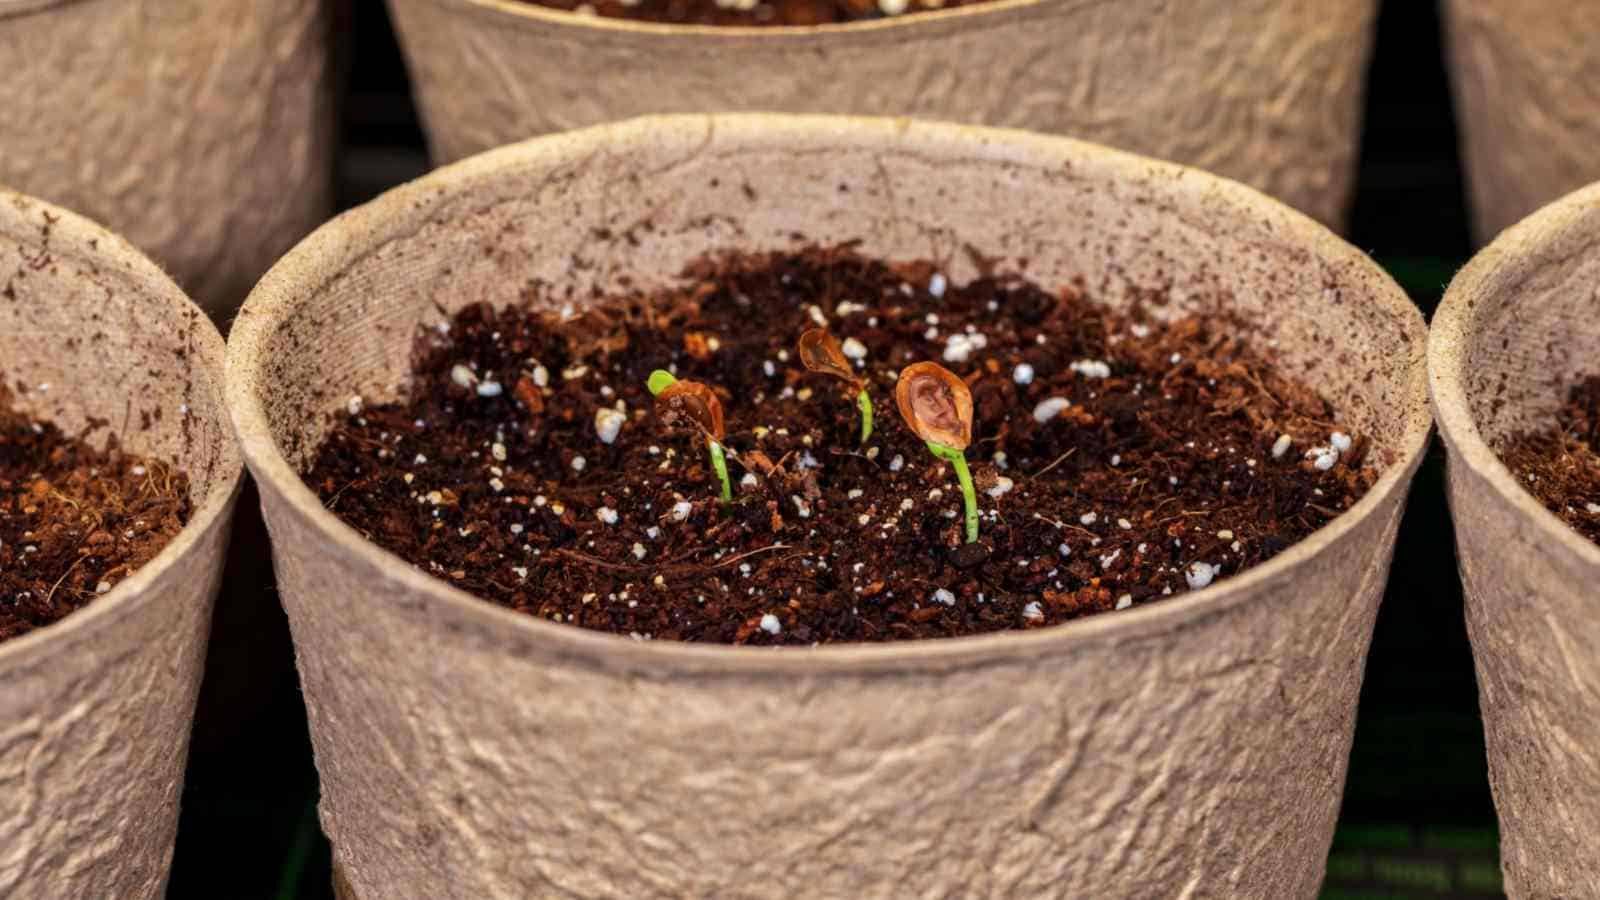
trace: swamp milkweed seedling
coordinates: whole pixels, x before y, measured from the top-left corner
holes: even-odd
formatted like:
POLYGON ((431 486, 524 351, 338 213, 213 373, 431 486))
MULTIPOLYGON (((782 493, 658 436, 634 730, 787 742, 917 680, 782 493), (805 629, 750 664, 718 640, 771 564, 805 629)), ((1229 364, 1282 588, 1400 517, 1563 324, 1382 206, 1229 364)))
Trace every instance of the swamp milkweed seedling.
POLYGON ((722 502, 726 505, 732 502, 731 484, 722 443, 725 438, 725 426, 722 405, 713 391, 702 383, 677 379, 665 370, 655 370, 648 376, 647 385, 662 412, 662 418, 669 425, 678 425, 686 421, 705 435, 713 468, 720 482, 722 502))
POLYGON ((965 536, 968 543, 977 542, 979 520, 975 488, 964 454, 972 439, 973 405, 970 390, 960 378, 936 363, 924 361, 912 364, 901 371, 896 388, 896 401, 899 412, 912 431, 926 443, 933 455, 949 462, 956 471, 965 502, 965 536))
POLYGON ((865 379, 856 375, 844 353, 838 340, 825 328, 811 328, 802 334, 798 343, 799 356, 804 367, 812 372, 829 375, 844 381, 857 391, 856 402, 861 414, 862 425, 860 443, 865 445, 870 438, 873 428, 873 408, 865 379))

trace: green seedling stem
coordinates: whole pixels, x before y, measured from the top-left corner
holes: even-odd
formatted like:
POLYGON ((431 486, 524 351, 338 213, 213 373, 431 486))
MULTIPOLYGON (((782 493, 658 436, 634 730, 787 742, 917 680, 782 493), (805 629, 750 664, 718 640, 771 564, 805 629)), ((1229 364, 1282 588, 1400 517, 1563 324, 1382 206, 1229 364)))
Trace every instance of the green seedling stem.
POLYGON ((975 488, 963 450, 935 443, 930 441, 927 445, 932 453, 938 458, 948 461, 954 467, 962 491, 965 507, 965 534, 967 543, 973 543, 978 540, 979 526, 979 517, 975 488))

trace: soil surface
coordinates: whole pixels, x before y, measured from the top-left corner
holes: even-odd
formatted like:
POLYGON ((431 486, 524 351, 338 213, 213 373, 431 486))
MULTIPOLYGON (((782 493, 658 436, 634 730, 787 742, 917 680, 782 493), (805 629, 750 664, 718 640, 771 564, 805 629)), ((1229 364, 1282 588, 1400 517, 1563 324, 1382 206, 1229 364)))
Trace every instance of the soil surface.
POLYGON ((1523 432, 1507 441, 1501 453, 1502 460, 1526 489, 1551 511, 1589 540, 1600 543, 1600 451, 1600 376, 1590 376, 1571 389, 1568 401, 1553 426, 1541 432, 1523 432))
POLYGON ((617 296, 584 315, 471 305, 448 324, 419 332, 410 401, 377 407, 350 397, 306 478, 332 511, 378 544, 467 591, 528 614, 646 639, 797 644, 927 638, 1046 626, 1203 587, 1277 554, 1351 506, 1375 481, 1362 436, 1340 434, 1333 408, 1313 391, 1286 378, 1224 318, 1157 323, 1158 296, 1144 297, 1125 314, 1091 303, 1080 284, 1049 291, 1016 276, 990 276, 954 286, 929 262, 889 264, 860 257, 848 246, 774 255, 709 257, 688 269, 682 287, 649 296, 617 296), (938 361, 968 382, 976 405, 972 444, 966 452, 979 488, 980 542, 964 543, 961 494, 951 465, 934 457, 895 412, 894 383, 900 369, 920 359, 938 361), (713 387, 725 410, 733 504, 723 509, 703 436, 666 426, 645 384, 657 367, 713 387), (795 347, 800 333, 823 322, 842 343, 875 401, 876 429, 864 447, 852 387, 801 367, 795 347))
POLYGON ((668 24, 724 26, 809 26, 888 18, 953 7, 974 5, 990 0, 720 0, 637 0, 631 3, 618 0, 524 0, 533 4, 582 14, 668 24))
POLYGON ((9 390, 0 385, 0 642, 46 626, 89 604, 159 553, 180 531, 190 515, 187 476, 167 464, 121 452, 113 434, 102 451, 87 443, 88 434, 68 436, 52 425, 15 411, 9 390))

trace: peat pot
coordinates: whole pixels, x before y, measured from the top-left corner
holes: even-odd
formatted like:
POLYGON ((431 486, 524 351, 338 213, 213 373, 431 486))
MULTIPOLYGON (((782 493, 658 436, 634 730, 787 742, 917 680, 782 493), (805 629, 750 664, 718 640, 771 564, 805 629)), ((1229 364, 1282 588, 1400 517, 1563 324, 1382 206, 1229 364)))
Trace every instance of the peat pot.
POLYGON ((1205 168, 1252 184, 1335 227, 1342 227, 1354 178, 1364 84, 1377 0, 1008 0, 880 20, 810 27, 691 27, 585 16, 514 0, 389 0, 435 159, 444 163, 526 137, 653 113, 743 111, 911 116, 1060 133, 1205 168))
POLYGON ((1500 822, 1501 854, 1507 890, 1512 897, 1600 897, 1600 661, 1600 615, 1595 586, 1600 580, 1600 549, 1572 530, 1519 485, 1492 448, 1512 433, 1549 427, 1579 377, 1600 372, 1600 321, 1594 313, 1600 272, 1600 188, 1599 184, 1572 194, 1506 231, 1456 276, 1436 314, 1430 339, 1429 365, 1433 402, 1449 455, 1448 486, 1486 734, 1490 781, 1500 822))
POLYGON ((0 0, 0 105, 8 116, 0 158, 0 183, 79 210, 121 233, 156 260, 219 321, 225 319, 270 264, 331 212, 333 114, 329 48, 334 7, 344 0, 0 0))
MULTIPOLYGON (((1298 213, 1231 181, 1087 144, 1011 131, 885 119, 738 114, 647 118, 528 141, 468 159, 396 190, 323 226, 270 271, 246 303, 230 343, 229 405, 261 492, 305 692, 322 788, 321 821, 356 898, 528 895, 854 897, 991 895, 1314 897, 1339 806, 1363 665, 1408 482, 1428 433, 1422 317, 1372 261, 1298 213), (514 302, 524 285, 541 281, 578 299, 627 275, 640 287, 664 284, 711 247, 792 248, 797 230, 825 245, 861 237, 863 254, 907 260, 967 245, 1004 260, 1027 259, 1029 277, 1053 285, 1078 275, 1125 303, 1132 286, 1171 285, 1169 315, 1220 304, 1280 343, 1283 370, 1337 398, 1349 423, 1371 438, 1378 483, 1351 511, 1265 565, 1195 594, 1047 630, 925 642, 780 651, 633 641, 529 618, 478 600, 376 548, 328 512, 297 474, 350 395, 382 403, 404 389, 416 329, 471 301, 514 302)), ((957 253, 950 278, 975 278, 975 264, 957 253)))
POLYGON ((1600 155, 1593 150, 1600 142, 1600 46, 1593 37, 1600 32, 1600 4, 1567 0, 1447 0, 1443 7, 1447 27, 1450 67, 1474 216, 1474 234, 1480 243, 1487 242, 1503 229, 1564 194, 1600 178, 1600 155))
POLYGON ((208 630, 242 466, 222 405, 223 341, 214 326, 162 271, 121 239, 71 212, 0 190, 0 379, 35 387, 13 398, 21 407, 77 434, 93 420, 108 421, 133 453, 173 462, 190 476, 192 513, 188 524, 159 555, 88 606, 58 622, 0 645, 0 895, 20 898, 163 897, 175 836, 186 755, 208 630))

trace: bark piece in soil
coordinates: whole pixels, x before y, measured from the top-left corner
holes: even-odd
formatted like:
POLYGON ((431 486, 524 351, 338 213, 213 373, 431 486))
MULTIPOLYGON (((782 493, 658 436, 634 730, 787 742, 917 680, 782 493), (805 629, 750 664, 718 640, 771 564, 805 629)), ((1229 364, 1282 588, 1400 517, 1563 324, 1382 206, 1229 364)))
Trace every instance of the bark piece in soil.
POLYGON ((55 426, 15 411, 9 390, 0 384, 0 642, 50 624, 83 607, 119 583, 160 552, 182 528, 190 514, 187 476, 167 463, 124 453, 113 434, 103 451, 87 443, 88 434, 68 437, 55 426))
POLYGON ((1040 627, 1180 595, 1265 561, 1351 507, 1376 479, 1361 435, 1342 434, 1332 406, 1312 389, 1283 376, 1244 324, 1220 315, 1161 323, 1150 312, 1165 299, 1154 293, 1122 313, 1091 302, 1081 283, 1048 290, 1019 277, 992 275, 954 286, 931 262, 884 263, 837 245, 792 253, 711 255, 688 268, 680 285, 654 293, 620 295, 579 316, 473 304, 446 325, 418 332, 410 397, 380 406, 351 398, 304 477, 332 511, 385 549, 458 587, 528 615, 641 638, 749 644, 802 644, 931 638, 1040 627), (894 374, 917 360, 935 360, 966 380, 974 397, 976 424, 968 456, 978 488, 981 550, 964 544, 961 495, 954 473, 893 414, 894 374), (654 411, 645 380, 657 368, 712 386, 725 409, 734 502, 723 508, 702 435, 667 428, 654 411), (851 386, 804 371, 794 345, 799 334, 819 323, 832 329, 867 384, 878 411, 873 438, 864 447, 851 386))
POLYGON ((1570 390, 1568 400, 1549 427, 1541 431, 1527 431, 1515 434, 1505 442, 1500 454, 1503 461, 1524 488, 1549 510, 1590 541, 1600 543, 1600 451, 1600 376, 1588 376, 1570 390))

